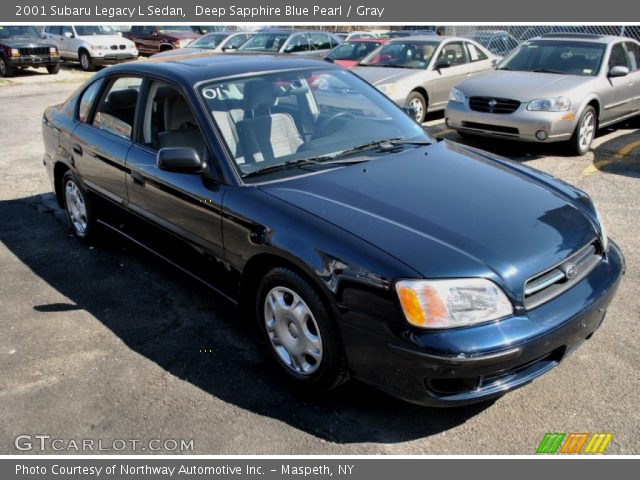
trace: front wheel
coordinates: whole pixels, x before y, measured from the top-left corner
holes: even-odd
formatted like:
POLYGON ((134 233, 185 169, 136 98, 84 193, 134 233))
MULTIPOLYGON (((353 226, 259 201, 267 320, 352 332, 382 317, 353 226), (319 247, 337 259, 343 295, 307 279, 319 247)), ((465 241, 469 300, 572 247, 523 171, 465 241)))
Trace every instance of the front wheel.
POLYGON ((579 120, 573 135, 569 142, 569 150, 571 154, 582 156, 588 152, 595 137, 597 126, 597 120, 595 110, 592 106, 587 106, 583 112, 579 120))
POLYGON ((300 275, 286 268, 274 268, 264 277, 260 285, 257 296, 256 311, 260 329, 264 336, 271 355, 289 380, 300 386, 320 391, 329 391, 348 380, 348 370, 346 360, 336 327, 322 299, 314 287, 300 275))
POLYGON ((414 120, 419 123, 423 123, 426 115, 427 105, 426 100, 423 95, 419 92, 413 90, 408 96, 406 100, 406 106, 412 106, 415 110, 414 120))
POLYGON ((81 67, 83 71, 91 72, 95 70, 95 66, 91 57, 88 52, 84 51, 83 50, 80 54, 79 58, 81 67))
POLYGON ((58 73, 60 69, 60 63, 55 63, 57 64, 50 65, 46 67, 49 74, 58 74, 58 73))
POLYGON ((8 63, 4 57, 0 56, 0 77, 10 77, 14 75, 15 73, 15 67, 12 66, 8 64, 8 63))
POLYGON ((92 207, 86 195, 82 189, 75 175, 71 172, 67 170, 62 179, 62 184, 64 201, 64 205, 72 227, 75 233, 80 239, 88 239, 94 230, 94 220, 92 207))

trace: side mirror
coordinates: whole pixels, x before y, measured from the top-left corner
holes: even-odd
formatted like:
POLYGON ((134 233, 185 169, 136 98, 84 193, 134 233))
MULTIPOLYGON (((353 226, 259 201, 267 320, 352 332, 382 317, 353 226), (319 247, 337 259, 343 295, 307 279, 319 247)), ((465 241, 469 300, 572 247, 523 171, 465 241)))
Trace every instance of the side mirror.
POLYGON ((451 67, 451 65, 449 61, 445 60, 439 60, 435 63, 434 68, 434 70, 440 71, 439 70, 451 67))
POLYGON ((74 36, 72 32, 68 32, 68 31, 64 33, 64 37, 69 38, 73 38, 74 36))
POLYGON ((613 66, 609 71, 608 76, 611 77, 622 77, 628 75, 630 71, 628 67, 624 66, 613 66))
POLYGON ((324 55, 323 60, 330 63, 334 63, 334 60, 331 58, 327 56, 325 56, 324 55))
POLYGON ((492 66, 495 67, 499 64, 503 57, 501 56, 496 57, 492 58, 491 63, 492 66))
POLYGON ((417 110, 415 106, 411 105, 406 105, 402 107, 402 109, 410 118, 414 119, 416 118, 417 110))
POLYGON ((196 173, 204 169, 204 165, 199 155, 193 148, 183 147, 172 147, 170 148, 163 148, 158 151, 157 156, 157 166, 162 170, 181 173, 196 173))

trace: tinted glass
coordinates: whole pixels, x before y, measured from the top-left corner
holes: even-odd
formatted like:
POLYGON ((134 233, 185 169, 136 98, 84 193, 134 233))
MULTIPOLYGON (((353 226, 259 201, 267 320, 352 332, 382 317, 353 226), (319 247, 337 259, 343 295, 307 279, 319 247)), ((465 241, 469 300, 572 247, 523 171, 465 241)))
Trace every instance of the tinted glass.
POLYGON ((609 68, 616 66, 623 66, 629 68, 631 71, 631 63, 626 51, 625 50, 622 43, 616 43, 612 48, 609 59, 609 68))
POLYGON ((275 52, 279 51, 289 36, 291 34, 285 33, 260 33, 252 37, 239 48, 240 51, 270 51, 275 52))
POLYGON ((0 38, 9 38, 13 37, 28 38, 30 39, 39 37, 34 27, 28 26, 0 26, 0 38))
POLYGON ((381 45, 377 42, 345 42, 327 54, 327 58, 334 60, 348 60, 357 61, 362 59, 381 45))
POLYGON ((123 77, 116 79, 103 95, 93 120, 93 125, 99 128, 128 139, 132 136, 137 100, 142 82, 140 78, 123 77))
POLYGON ((371 142, 390 138, 428 140, 424 130, 382 94, 358 77, 342 69, 318 69, 257 75, 208 84, 200 89, 208 110, 218 127, 241 175, 249 177, 261 176, 265 168, 283 165, 288 162, 337 156, 346 150, 371 142))
POLYGON ((462 42, 452 42, 445 45, 441 51, 438 57, 438 61, 444 61, 448 63, 452 66, 460 65, 464 64, 468 62, 466 51, 462 42))
POLYGON ((500 70, 509 70, 564 74, 584 76, 596 76, 600 68, 606 45, 593 42, 580 42, 553 40, 535 40, 525 42, 504 60, 499 67, 500 70))
POLYGON ((229 36, 229 34, 223 33, 210 33, 199 38, 190 44, 189 43, 189 48, 195 48, 212 49, 218 46, 224 40, 229 36))
POLYGON ((82 122, 87 122, 93 105, 102 83, 101 81, 96 81, 90 86, 86 89, 81 98, 78 109, 78 120, 82 122))
POLYGON ((396 41, 387 44, 372 53, 362 60, 361 65, 376 66, 388 66, 418 69, 426 69, 438 45, 438 42, 408 42, 396 41))
POLYGON ((75 27, 76 31, 78 35, 82 36, 101 35, 115 35, 116 33, 114 29, 109 26, 105 25, 101 26, 95 26, 79 25, 75 27))

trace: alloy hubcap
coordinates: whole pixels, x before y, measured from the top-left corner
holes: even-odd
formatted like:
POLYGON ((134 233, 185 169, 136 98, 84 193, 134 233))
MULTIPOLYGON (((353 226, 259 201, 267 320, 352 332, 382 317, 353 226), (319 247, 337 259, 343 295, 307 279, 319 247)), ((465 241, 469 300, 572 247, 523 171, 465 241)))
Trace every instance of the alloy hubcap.
POLYGON ((415 98, 410 101, 410 105, 415 108, 415 120, 420 121, 422 117, 424 108, 422 103, 419 99, 415 98))
POLYGON ((310 375, 318 369, 322 360, 322 341, 317 323, 311 311, 302 298, 291 289, 284 287, 275 287, 266 294, 264 305, 264 319, 266 328, 272 347, 284 365, 293 372, 304 375, 310 375))
POLYGON ((84 69, 88 69, 89 65, 89 60, 86 54, 83 54, 81 60, 82 65, 84 69))
POLYGON ((595 116, 590 112, 585 115, 585 116, 581 123, 579 133, 579 145, 581 150, 584 151, 588 150, 593 139, 595 132, 595 116))
POLYGON ((85 202, 79 189, 75 182, 70 180, 66 182, 65 191, 65 197, 67 210, 74 228, 78 234, 85 234, 87 227, 87 211, 85 202))
POLYGON ((6 67, 3 59, 0 59, 0 74, 5 75, 6 71, 6 67))

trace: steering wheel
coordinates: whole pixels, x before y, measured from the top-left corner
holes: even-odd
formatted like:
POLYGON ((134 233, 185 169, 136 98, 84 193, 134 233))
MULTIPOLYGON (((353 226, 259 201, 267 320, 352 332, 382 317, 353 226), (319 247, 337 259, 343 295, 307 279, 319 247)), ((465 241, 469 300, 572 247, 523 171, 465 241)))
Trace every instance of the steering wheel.
POLYGON ((338 129, 341 125, 345 121, 350 119, 355 121, 355 116, 350 112, 344 111, 336 113, 322 122, 318 129, 319 136, 323 136, 332 133, 338 129))

